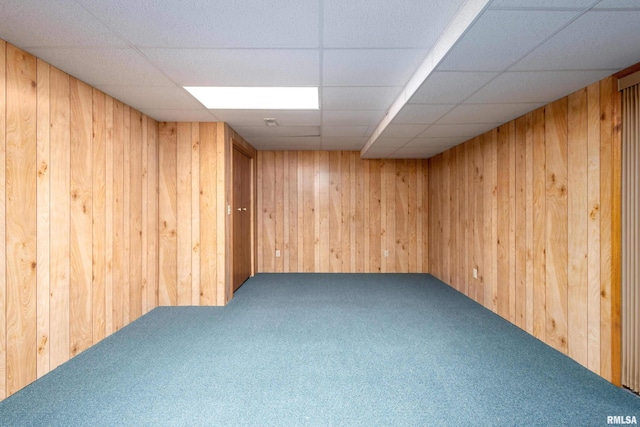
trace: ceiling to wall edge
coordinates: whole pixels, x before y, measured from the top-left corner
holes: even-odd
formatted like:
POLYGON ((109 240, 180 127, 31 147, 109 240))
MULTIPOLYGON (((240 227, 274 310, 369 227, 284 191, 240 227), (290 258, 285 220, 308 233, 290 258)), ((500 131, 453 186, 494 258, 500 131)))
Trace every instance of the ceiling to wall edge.
POLYGON ((376 156, 367 156, 367 152, 371 149, 380 136, 407 102, 430 75, 458 41, 486 9, 491 0, 468 0, 461 7, 421 64, 392 104, 361 151, 361 158, 372 158, 376 156))

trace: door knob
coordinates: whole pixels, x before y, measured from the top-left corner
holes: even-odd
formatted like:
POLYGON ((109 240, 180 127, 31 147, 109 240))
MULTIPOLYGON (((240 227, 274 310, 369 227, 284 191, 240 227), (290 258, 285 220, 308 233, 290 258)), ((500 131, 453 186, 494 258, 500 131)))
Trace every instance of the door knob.
POLYGON ((241 211, 245 211, 248 209, 245 207, 241 209, 243 210, 241 211))
POLYGON ((237 211, 242 211, 242 208, 237 208, 237 211))

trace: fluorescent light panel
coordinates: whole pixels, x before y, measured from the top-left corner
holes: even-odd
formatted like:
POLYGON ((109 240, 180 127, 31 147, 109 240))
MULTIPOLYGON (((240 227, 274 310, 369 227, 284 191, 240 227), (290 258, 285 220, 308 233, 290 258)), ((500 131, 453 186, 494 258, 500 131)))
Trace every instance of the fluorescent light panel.
POLYGON ((208 109, 245 109, 292 110, 296 109, 309 110, 319 110, 318 87, 184 87, 208 109))

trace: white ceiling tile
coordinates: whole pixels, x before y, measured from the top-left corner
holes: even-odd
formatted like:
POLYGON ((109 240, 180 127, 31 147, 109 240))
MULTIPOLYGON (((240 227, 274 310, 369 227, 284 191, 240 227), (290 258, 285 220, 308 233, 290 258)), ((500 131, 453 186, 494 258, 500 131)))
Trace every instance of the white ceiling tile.
POLYGON ((234 129, 245 138, 250 138, 254 137, 257 138, 280 137, 311 137, 320 136, 320 126, 282 126, 270 127, 263 124, 262 126, 233 126, 234 129))
POLYGON ((494 123, 498 122, 503 123, 507 122, 542 106, 545 103, 522 103, 520 104, 464 104, 458 106, 439 120, 437 124, 453 124, 476 123, 494 123))
POLYGON ((451 71, 447 72, 439 71, 434 71, 414 94, 409 101, 409 103, 424 104, 443 104, 445 103, 456 104, 461 102, 498 75, 500 73, 492 72, 461 72, 451 71))
POLYGON ((398 48, 407 47, 430 48, 434 44, 455 14, 464 2, 463 0, 404 0, 400 3, 383 0, 324 0, 323 43, 325 48, 398 48))
POLYGON ((323 125, 334 125, 338 126, 345 125, 377 125, 385 114, 385 110, 324 110, 322 113, 322 121, 323 125))
POLYGON ((174 83, 160 71, 144 59, 139 53, 132 49, 114 48, 56 48, 52 49, 42 48, 33 48, 31 53, 73 76, 93 86, 102 85, 123 85, 134 86, 138 85, 157 86, 170 86, 174 83))
POLYGON ((586 13, 515 65, 511 70, 570 70, 593 69, 622 69, 634 64, 640 59, 640 11, 600 11, 586 13), (597 55, 591 54, 597 51, 597 55), (580 43, 575 42, 580 39, 580 43))
POLYGON ((183 86, 318 86, 320 81, 320 55, 318 50, 300 49, 153 49, 141 49, 151 62, 160 68, 176 83, 183 86))
POLYGON ((181 109, 194 110, 204 107, 184 89, 174 86, 170 87, 160 86, 128 86, 98 85, 97 88, 130 106, 137 109, 181 109))
POLYGON ((322 126, 322 136, 325 137, 364 137, 368 129, 368 126, 328 126, 324 125, 326 126, 322 126))
POLYGON ((380 136, 380 138, 412 138, 416 136, 425 130, 429 125, 425 124, 389 124, 384 130, 380 136))
POLYGON ((406 104, 393 119, 392 124, 430 124, 434 123, 455 106, 452 104, 406 104))
POLYGON ((199 1, 191 2, 187 5, 182 2, 165 1, 160 4, 156 2, 121 0, 77 0, 95 16, 99 16, 104 23, 133 44, 140 47, 223 48, 314 48, 319 47, 319 11, 318 0, 295 1, 291 0, 272 0, 268 2, 260 0, 233 0, 199 1))
POLYGON ((337 137, 329 136, 331 137, 322 136, 322 149, 337 150, 359 151, 367 142, 367 138, 361 137, 337 137))
POLYGON ((322 109, 355 110, 364 109, 379 110, 388 108, 389 106, 398 95, 403 87, 324 87, 322 90, 322 109))
POLYGON ((513 8, 536 9, 583 9, 592 6, 596 0, 493 0, 491 7, 492 9, 497 8, 513 8))
POLYGON ((462 142, 466 139, 463 137, 446 137, 444 138, 415 138, 408 143, 402 148, 429 148, 443 150, 450 148, 462 142))
POLYGON ((419 135, 419 138, 434 137, 462 137, 466 139, 474 137, 483 133, 501 124, 502 123, 494 123, 492 124, 436 124, 432 125, 425 131, 419 135))
POLYGON ((321 137, 287 137, 271 138, 245 137, 244 135, 240 134, 242 136, 255 148, 259 150, 319 150, 321 147, 321 137))
POLYGON ((73 0, 44 1, 40 0, 3 0, 0 4, 0 15, 2 22, 0 26, 0 38, 24 49, 35 47, 104 47, 108 46, 119 47, 127 46, 126 42, 106 27, 73 0))
POLYGON ((506 69, 555 32, 577 15, 577 11, 528 11, 506 10, 487 10, 476 22, 463 38, 447 55, 437 69, 442 70, 481 71, 501 71, 506 69))
POLYGON ((404 146, 413 138, 409 137, 379 137, 374 143, 372 147, 393 147, 398 148, 404 146))
POLYGON ((404 86, 409 79, 423 60, 426 54, 426 50, 410 49, 346 49, 342 50, 323 50, 323 85, 328 86, 404 86))
POLYGON ((596 5, 594 9, 617 9, 640 10, 640 2, 637 0, 602 0, 596 5))
POLYGON ((319 126, 321 113, 319 110, 235 110, 210 110, 212 114, 219 118, 220 121, 227 122, 233 126, 260 126, 265 125, 264 118, 274 118, 279 126, 319 126))
POLYGON ((220 120, 203 107, 202 109, 193 110, 181 109, 141 109, 140 112, 160 122, 216 122, 220 120))
POLYGON ((468 99, 468 103, 544 103, 551 102, 612 74, 612 69, 602 71, 566 71, 508 72, 501 75, 468 99))

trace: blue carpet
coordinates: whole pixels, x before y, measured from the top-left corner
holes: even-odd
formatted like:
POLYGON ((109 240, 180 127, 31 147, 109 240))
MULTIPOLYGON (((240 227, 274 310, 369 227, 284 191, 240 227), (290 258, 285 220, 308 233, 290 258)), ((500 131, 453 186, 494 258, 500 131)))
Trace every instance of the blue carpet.
POLYGON ((257 426, 322 425, 434 425, 513 426, 552 425, 607 426, 607 416, 634 416, 640 420, 640 398, 616 387, 429 275, 261 274, 243 284, 227 307, 164 307, 156 309, 0 403, 0 425, 109 425, 248 425, 257 426))

